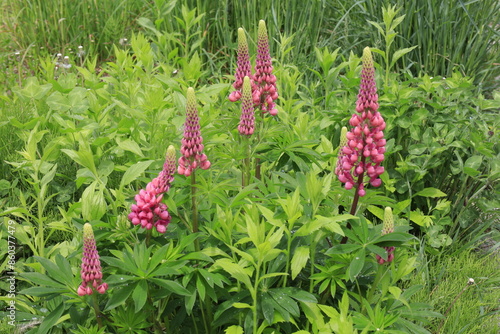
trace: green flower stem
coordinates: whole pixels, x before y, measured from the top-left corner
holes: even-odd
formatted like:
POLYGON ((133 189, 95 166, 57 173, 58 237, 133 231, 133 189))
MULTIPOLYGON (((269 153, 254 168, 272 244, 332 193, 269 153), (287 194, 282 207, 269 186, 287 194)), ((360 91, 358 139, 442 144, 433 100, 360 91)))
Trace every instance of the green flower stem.
POLYGON ((283 287, 286 287, 287 285, 287 281, 289 274, 288 276, 290 269, 290 259, 291 247, 293 239, 291 234, 290 229, 285 229, 285 232, 287 236, 287 243, 286 260, 286 264, 285 273, 288 275, 284 275, 283 278, 283 287))
MULTIPOLYGON (((196 196, 196 177, 195 170, 194 169, 191 175, 191 191, 192 213, 192 232, 196 234, 199 230, 198 225, 198 214, 196 196)), ((195 238, 195 250, 197 253, 200 249, 199 240, 195 238)))
POLYGON ((243 188, 247 186, 250 182, 251 177, 250 172, 250 165, 251 149, 249 141, 249 139, 247 136, 243 136, 243 144, 244 150, 247 150, 244 153, 245 158, 243 159, 242 174, 242 186, 243 188))
POLYGON ((372 299, 374 294, 381 279, 384 277, 387 272, 387 266, 382 265, 378 265, 377 268, 377 272, 373 282, 370 288, 366 297, 366 299, 371 305, 372 303, 372 299))
POLYGON ((96 319, 98 324, 98 327, 101 328, 103 327, 101 316, 102 316, 101 313, 98 302, 96 293, 94 292, 92 295, 93 305, 92 305, 94 310, 96 319))
MULTIPOLYGON (((359 198, 358 186, 356 186, 355 190, 355 194, 353 200, 350 212, 351 215, 355 215, 357 209, 359 198)), ((357 185, 359 185, 363 183, 364 174, 364 170, 359 176, 358 178, 357 185)), ((341 244, 345 244, 348 240, 347 236, 344 236, 341 241, 341 244)), ((361 161, 361 164, 364 165, 366 158, 363 154, 361 161)), ((351 225, 349 221, 348 220, 347 225, 346 225, 348 229, 351 229, 351 225)))
POLYGON ((251 291, 250 292, 252 296, 253 303, 252 307, 253 317, 253 334, 257 334, 258 332, 258 325, 257 321, 258 317, 257 302, 257 295, 258 287, 260 283, 260 270, 261 264, 260 259, 257 264, 255 282, 253 290, 251 291))

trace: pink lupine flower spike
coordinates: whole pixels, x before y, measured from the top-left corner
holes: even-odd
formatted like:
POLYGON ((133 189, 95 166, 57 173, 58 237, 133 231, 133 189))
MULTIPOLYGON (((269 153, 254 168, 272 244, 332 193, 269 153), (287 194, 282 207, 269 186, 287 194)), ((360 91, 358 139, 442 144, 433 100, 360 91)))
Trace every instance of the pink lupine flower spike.
POLYGON ((264 112, 269 112, 270 115, 274 116, 278 113, 274 101, 278 98, 278 94, 276 86, 276 77, 272 73, 273 69, 271 56, 270 56, 268 36, 265 21, 259 20, 258 34, 257 51, 254 81, 257 87, 253 92, 254 103, 264 112))
POLYGON ((167 152, 163 169, 155 179, 154 179, 143 189, 135 196, 136 203, 131 206, 131 212, 128 216, 129 220, 135 225, 141 225, 144 229, 151 230, 154 226, 159 233, 165 233, 168 225, 170 223, 171 217, 167 210, 166 204, 162 203, 163 194, 168 191, 173 180, 173 176, 176 169, 176 158, 175 149, 171 144, 167 150, 167 152))
POLYGON ((238 30, 238 39, 237 62, 237 67, 235 75, 235 81, 233 85, 235 90, 229 96, 229 100, 232 102, 236 102, 241 98, 242 94, 242 89, 244 77, 248 77, 252 80, 251 70, 251 66, 248 46, 244 30, 240 27, 238 30))
POLYGON ((102 276, 103 278, 99 257, 91 224, 85 222, 83 229, 83 255, 81 269, 81 274, 82 282, 77 291, 79 296, 90 295, 95 291, 101 294, 104 294, 108 288, 108 284, 102 282, 102 276))
POLYGON ((357 195, 362 196, 366 194, 363 178, 365 171, 369 178, 369 182, 372 186, 376 187, 380 186, 382 182, 379 176, 385 171, 381 164, 384 159, 385 147, 386 142, 383 131, 385 128, 386 124, 377 108, 379 108, 377 91, 375 81, 375 74, 372 56, 370 50, 367 46, 363 52, 362 62, 361 83, 356 108, 357 113, 353 114, 349 122, 353 127, 346 135, 347 143, 341 150, 341 155, 336 169, 336 173, 340 181, 345 184, 345 189, 357 188, 357 195))
POLYGON ((254 133, 255 123, 255 118, 250 79, 247 75, 244 79, 243 88, 243 92, 241 100, 242 100, 242 111, 240 121, 238 128, 239 132, 243 135, 250 136, 254 133))
POLYGON ((186 114, 186 118, 184 126, 184 135, 182 140, 181 151, 180 149, 182 155, 179 160, 178 173, 188 176, 198 167, 202 169, 207 169, 212 165, 203 152, 204 147, 203 143, 203 139, 201 135, 198 113, 194 89, 190 87, 187 91, 186 114))

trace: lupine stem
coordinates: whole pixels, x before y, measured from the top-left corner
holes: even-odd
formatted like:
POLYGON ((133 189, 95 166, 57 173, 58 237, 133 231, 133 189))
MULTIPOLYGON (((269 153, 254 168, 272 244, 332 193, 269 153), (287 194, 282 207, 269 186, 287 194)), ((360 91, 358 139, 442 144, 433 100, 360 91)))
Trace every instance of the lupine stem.
MULTIPOLYGON (((197 234, 198 230, 198 214, 196 196, 196 178, 195 176, 196 174, 194 169, 191 175, 191 191, 192 213, 192 232, 197 234)), ((199 251, 200 249, 199 240, 195 238, 195 251, 199 251)))
POLYGON ((93 307, 98 325, 99 328, 102 328, 103 324, 102 323, 101 314, 96 294, 93 294, 92 298, 93 302, 93 307))
MULTIPOLYGON (((358 190, 356 186, 356 188, 355 193, 351 207, 350 212, 351 215, 355 215, 355 213, 356 213, 360 195, 358 190)), ((357 184, 362 184, 364 176, 364 171, 359 175, 358 179, 357 184)), ((347 242, 348 238, 347 236, 344 236, 341 241, 341 244, 345 244, 347 242)), ((346 227, 351 230, 351 225, 349 221, 348 220, 346 227)), ((361 163, 363 163, 364 164, 366 157, 362 155, 361 163)))

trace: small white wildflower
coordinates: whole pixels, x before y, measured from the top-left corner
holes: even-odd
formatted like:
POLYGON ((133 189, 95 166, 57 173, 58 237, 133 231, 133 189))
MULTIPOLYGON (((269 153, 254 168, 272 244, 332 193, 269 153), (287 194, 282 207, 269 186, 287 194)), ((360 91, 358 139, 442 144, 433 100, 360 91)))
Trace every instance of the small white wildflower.
POLYGON ((72 66, 69 62, 69 58, 70 57, 66 56, 64 58, 64 64, 61 65, 66 69, 72 68, 70 67, 72 66))
POLYGON ((475 283, 475 280, 473 278, 469 278, 468 280, 468 284, 471 285, 475 283))

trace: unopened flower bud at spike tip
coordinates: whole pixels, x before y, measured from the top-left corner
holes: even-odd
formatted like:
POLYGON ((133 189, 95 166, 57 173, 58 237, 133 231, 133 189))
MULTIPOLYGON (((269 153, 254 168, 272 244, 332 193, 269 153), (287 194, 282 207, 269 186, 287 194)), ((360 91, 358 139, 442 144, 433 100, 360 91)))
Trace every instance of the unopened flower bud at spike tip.
MULTIPOLYGON (((394 232, 394 218, 391 207, 386 207, 384 211, 384 216, 383 227, 381 233, 383 235, 389 234, 394 232)), ((384 248, 387 254, 387 260, 385 260, 381 257, 378 255, 376 255, 377 261, 380 264, 391 262, 394 260, 394 255, 395 247, 393 246, 390 247, 386 246, 384 248)))
POLYGON ((386 207, 384 211, 384 219, 382 233, 383 235, 394 232, 394 219, 393 215, 392 210, 390 207, 386 207))

